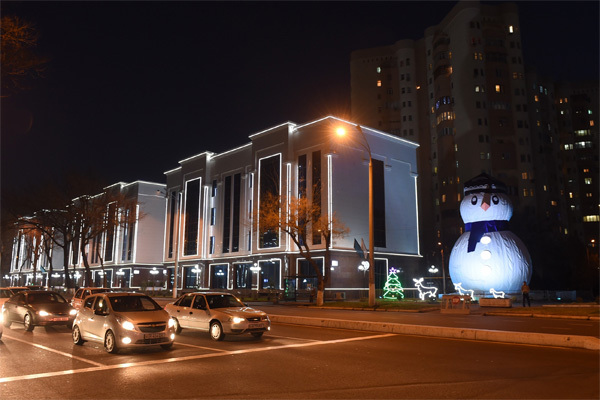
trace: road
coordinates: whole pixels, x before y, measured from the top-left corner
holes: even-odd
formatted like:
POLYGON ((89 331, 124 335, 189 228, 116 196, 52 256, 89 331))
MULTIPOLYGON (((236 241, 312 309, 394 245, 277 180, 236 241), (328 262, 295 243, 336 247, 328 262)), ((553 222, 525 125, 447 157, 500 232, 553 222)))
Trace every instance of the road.
POLYGON ((178 336, 173 350, 150 349, 127 351, 116 355, 106 354, 99 345, 86 343, 82 346, 74 346, 66 327, 36 327, 33 332, 25 332, 20 325, 14 324, 9 330, 5 328, 0 347, 0 395, 1 399, 123 399, 240 398, 473 398, 600 398, 600 368, 597 351, 436 338, 279 324, 274 324, 271 332, 258 340, 248 336, 229 336, 222 342, 214 342, 204 333, 185 330, 178 336))

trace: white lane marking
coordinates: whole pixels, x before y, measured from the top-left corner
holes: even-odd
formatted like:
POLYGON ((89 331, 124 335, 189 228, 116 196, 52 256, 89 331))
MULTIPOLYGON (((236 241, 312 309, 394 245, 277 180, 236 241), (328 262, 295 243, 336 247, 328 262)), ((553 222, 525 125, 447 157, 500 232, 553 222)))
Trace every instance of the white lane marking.
POLYGON ((217 353, 197 355, 139 362, 128 363, 113 365, 104 365, 74 370, 69 370, 27 375, 0 378, 0 383, 3 383, 42 378, 98 371, 104 371, 113 369, 134 367, 141 366, 148 366, 158 364, 193 360, 251 353, 292 348, 297 348, 357 341, 384 338, 398 335, 397 334, 386 334, 325 341, 299 344, 292 344, 240 350, 217 352, 217 353))
POLYGON ((180 345, 195 348, 208 350, 220 352, 227 352, 227 350, 218 349, 209 347, 195 345, 179 342, 175 342, 175 345, 179 346, 180 345))
POLYGON ((29 345, 48 351, 56 353, 73 359, 91 364, 97 366, 105 366, 103 364, 88 360, 84 358, 80 357, 64 352, 47 347, 39 344, 33 343, 20 339, 10 336, 4 335, 3 338, 7 338, 29 345))
POLYGON ((293 340, 296 340, 310 342, 317 342, 320 340, 314 339, 307 339, 301 338, 289 337, 277 335, 267 334, 269 335, 265 337, 272 338, 270 337, 277 338, 293 340))

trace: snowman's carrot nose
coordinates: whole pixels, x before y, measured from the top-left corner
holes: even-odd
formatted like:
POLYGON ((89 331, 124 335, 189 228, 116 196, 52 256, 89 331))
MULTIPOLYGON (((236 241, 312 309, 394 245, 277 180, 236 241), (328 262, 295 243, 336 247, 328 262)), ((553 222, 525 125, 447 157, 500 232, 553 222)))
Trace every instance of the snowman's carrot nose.
POLYGON ((490 199, 491 195, 489 193, 485 193, 483 197, 481 206, 480 207, 485 211, 490 208, 490 199))

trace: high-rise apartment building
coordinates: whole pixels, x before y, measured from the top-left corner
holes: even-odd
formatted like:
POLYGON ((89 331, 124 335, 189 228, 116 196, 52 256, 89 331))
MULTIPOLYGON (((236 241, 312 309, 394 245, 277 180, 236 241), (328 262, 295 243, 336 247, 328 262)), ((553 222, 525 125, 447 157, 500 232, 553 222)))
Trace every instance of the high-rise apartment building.
POLYGON ((560 140, 560 160, 562 164, 562 175, 564 179, 564 195, 567 205, 567 215, 570 234, 574 235, 586 245, 586 257, 598 267, 598 224, 600 220, 599 213, 599 189, 598 122, 598 114, 600 110, 598 98, 598 81, 577 83, 556 83, 556 102, 558 121, 558 129, 560 140))
POLYGON ((463 194, 462 187, 465 181, 484 172, 506 183, 514 209, 514 224, 523 228, 531 221, 537 221, 536 230, 553 232, 557 236, 568 234, 573 221, 598 218, 597 178, 597 128, 593 126, 593 114, 586 114, 588 108, 597 112, 597 94, 584 94, 569 88, 562 97, 570 97, 570 108, 568 134, 579 131, 581 136, 569 143, 582 154, 587 151, 596 153, 595 165, 584 166, 579 156, 564 165, 558 162, 564 154, 563 133, 558 127, 561 122, 557 110, 553 83, 544 81, 533 72, 525 72, 518 8, 513 2, 492 5, 460 1, 440 23, 425 30, 424 37, 418 40, 401 40, 392 45, 354 51, 351 57, 351 88, 352 118, 356 121, 419 143, 420 231, 425 262, 434 264, 447 263, 450 250, 463 230, 459 207, 463 194), (565 212, 572 202, 565 198, 571 191, 578 200, 577 211, 565 212), (577 175, 589 174, 587 183, 565 169, 577 170, 577 175), (577 189, 562 189, 570 181, 577 189), (588 199, 591 207, 583 211, 588 199))

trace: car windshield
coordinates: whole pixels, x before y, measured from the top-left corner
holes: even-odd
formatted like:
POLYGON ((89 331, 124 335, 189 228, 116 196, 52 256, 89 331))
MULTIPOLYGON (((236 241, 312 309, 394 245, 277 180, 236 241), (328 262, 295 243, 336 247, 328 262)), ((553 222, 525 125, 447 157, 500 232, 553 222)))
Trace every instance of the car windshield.
POLYGON ((207 301, 210 308, 219 308, 240 307, 244 307, 244 304, 240 302, 237 298, 231 295, 206 295, 207 301))
POLYGON ((149 297, 145 296, 116 296, 109 298, 113 310, 117 312, 129 312, 150 311, 154 311, 162 309, 156 302, 149 297))
POLYGON ((53 303, 66 303, 66 301, 63 297, 58 294, 49 292, 44 292, 40 293, 28 293, 27 300, 29 304, 53 303))

